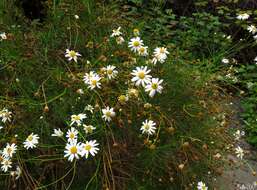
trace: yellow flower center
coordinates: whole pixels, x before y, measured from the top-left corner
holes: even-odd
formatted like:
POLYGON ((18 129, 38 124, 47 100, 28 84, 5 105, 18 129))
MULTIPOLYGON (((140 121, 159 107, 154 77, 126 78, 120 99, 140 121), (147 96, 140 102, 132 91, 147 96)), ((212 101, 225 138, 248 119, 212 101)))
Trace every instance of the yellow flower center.
POLYGON ((27 139, 28 141, 32 141, 33 140, 33 136, 31 135, 29 135, 27 139))
POLYGON ((105 115, 108 117, 111 117, 111 112, 109 111, 107 111, 105 115))
POLYGON ((96 80, 91 80, 91 84, 94 86, 96 86, 97 82, 96 80))
POLYGON ((71 147, 70 150, 71 154, 76 154, 77 152, 77 147, 75 146, 71 147))
POLYGON ((12 152, 12 148, 8 147, 7 149, 7 153, 10 154, 12 152))
POLYGON ((92 133, 92 128, 90 127, 88 127, 87 130, 89 133, 92 133))
POLYGON ((149 125, 145 125, 144 129, 145 128, 147 130, 149 130, 150 126, 149 125))
POLYGON ((139 50, 139 52, 144 53, 145 52, 145 48, 143 47, 142 46, 139 50))
POLYGON ((72 133, 68 136, 72 139, 75 138, 75 134, 73 133, 72 133))
POLYGON ((69 52, 70 57, 75 57, 76 56, 76 52, 72 50, 69 52))
POLYGON ((152 89, 156 90, 158 87, 159 86, 155 83, 154 83, 151 85, 152 89))
POLYGON ((138 73, 138 77, 141 79, 144 79, 145 77, 145 73, 141 71, 141 72, 138 73))
POLYGON ((119 101, 121 102, 125 102, 126 100, 126 96, 122 95, 119 97, 119 101))
POLYGON ((80 120, 80 118, 77 114, 76 116, 73 116, 73 120, 78 121, 80 120))
POLYGON ((91 150, 92 146, 90 145, 85 145, 84 149, 87 151, 91 150))
POLYGON ((108 71, 107 69, 107 74, 110 75, 113 73, 113 70, 109 69, 108 71))
POLYGON ((162 47, 160 50, 160 53, 164 53, 165 51, 164 47, 163 49, 162 47))
POLYGON ((138 41, 134 41, 133 44, 133 46, 137 47, 140 46, 140 42, 138 41))

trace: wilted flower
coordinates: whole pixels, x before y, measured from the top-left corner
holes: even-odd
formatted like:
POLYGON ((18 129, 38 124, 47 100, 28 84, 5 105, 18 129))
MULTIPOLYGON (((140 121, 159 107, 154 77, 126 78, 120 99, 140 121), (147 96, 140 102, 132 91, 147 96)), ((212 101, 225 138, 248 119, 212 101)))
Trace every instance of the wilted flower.
POLYGON ((111 37, 116 37, 121 35, 122 33, 121 31, 120 33, 121 27, 116 28, 118 29, 113 29, 113 34, 112 32, 111 37))
POLYGON ((54 129, 54 133, 50 136, 62 137, 64 133, 62 132, 60 128, 56 129, 54 129))
POLYGON ((87 105, 85 108, 85 110, 90 112, 93 113, 94 109, 95 108, 91 105, 87 105))
POLYGON ((235 152, 238 158, 243 159, 244 153, 243 149, 242 148, 238 146, 239 147, 235 148, 235 152))
POLYGON ((122 36, 118 36, 116 39, 116 42, 117 44, 121 44, 126 41, 124 39, 122 36))
POLYGON ((251 25, 247 27, 247 29, 250 33, 255 34, 257 32, 257 28, 253 25, 251 25))
POLYGON ((22 172, 19 166, 17 166, 15 171, 11 171, 10 174, 11 176, 15 177, 15 180, 19 179, 19 177, 20 177, 22 172))
POLYGON ((135 36, 139 36, 140 34, 140 33, 139 29, 135 28, 133 31, 133 33, 135 36))
POLYGON ((0 34, 0 41, 8 39, 7 38, 7 36, 5 32, 1 33, 0 34))
POLYGON ((129 97, 128 99, 128 96, 124 95, 120 95, 118 98, 118 101, 122 104, 124 104, 127 100, 128 102, 129 97))
POLYGON ((167 55, 170 53, 166 50, 168 49, 164 47, 157 47, 156 49, 155 47, 154 54, 154 58, 152 59, 152 63, 155 64, 158 62, 163 63, 164 63, 167 58, 167 55))
POLYGON ((87 125, 83 124, 84 129, 86 134, 94 132, 92 131, 96 129, 96 128, 91 125, 87 125))

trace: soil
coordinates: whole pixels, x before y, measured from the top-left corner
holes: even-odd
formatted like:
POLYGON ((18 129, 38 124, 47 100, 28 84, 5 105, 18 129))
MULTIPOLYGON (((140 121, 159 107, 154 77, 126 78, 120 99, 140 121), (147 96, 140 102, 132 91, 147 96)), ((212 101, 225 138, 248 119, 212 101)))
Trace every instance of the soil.
MULTIPOLYGON (((257 150, 253 147, 247 143, 244 136, 237 141, 234 142, 234 147, 240 146, 244 150, 245 154, 242 161, 233 154, 233 148, 225 157, 225 164, 223 173, 216 179, 214 179, 215 189, 218 190, 257 190, 257 175, 253 173, 257 171, 257 150)), ((239 99, 231 104, 233 110, 232 118, 233 122, 229 127, 235 131, 237 130, 244 131, 242 120, 240 118, 240 113, 242 112, 239 99)))

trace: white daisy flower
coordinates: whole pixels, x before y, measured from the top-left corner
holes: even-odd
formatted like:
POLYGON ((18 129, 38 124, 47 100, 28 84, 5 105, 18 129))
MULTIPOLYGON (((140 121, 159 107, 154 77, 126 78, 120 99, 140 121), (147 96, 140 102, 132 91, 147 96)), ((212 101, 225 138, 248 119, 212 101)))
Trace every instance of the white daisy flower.
POLYGON ((75 115, 71 115, 71 124, 69 125, 73 125, 75 123, 79 126, 80 126, 84 119, 87 118, 86 114, 81 113, 77 115, 73 114, 75 115))
POLYGON ((98 76, 97 73, 93 72, 95 71, 90 71, 90 72, 85 74, 83 78, 83 80, 85 84, 89 84, 92 77, 97 76, 98 76))
POLYGON ((131 41, 127 44, 129 44, 128 47, 131 48, 132 51, 136 53, 137 51, 138 53, 139 48, 144 45, 142 39, 141 41, 140 37, 136 37, 129 40, 131 41))
POLYGON ((244 153, 243 149, 242 148, 238 146, 239 147, 235 148, 235 154, 236 154, 238 158, 243 159, 244 153))
POLYGON ((136 86, 139 86, 141 84, 143 86, 144 86, 148 83, 150 82, 151 76, 152 75, 148 75, 151 71, 152 70, 148 70, 147 66, 144 67, 144 66, 140 67, 136 67, 136 69, 131 72, 133 73, 131 73, 134 77, 132 78, 132 82, 135 82, 136 86))
POLYGON ((60 128, 56 129, 54 129, 54 133, 50 136, 61 137, 62 137, 64 133, 62 132, 60 128))
POLYGON ((108 79, 112 79, 116 77, 118 73, 118 71, 114 69, 116 69, 116 67, 112 65, 108 65, 108 66, 104 68, 105 71, 107 75, 108 79))
POLYGON ((103 116, 102 117, 104 120, 110 122, 111 121, 114 116, 115 118, 116 113, 114 112, 114 108, 110 108, 108 105, 106 108, 102 109, 103 116))
POLYGON ((152 61, 153 64, 156 64, 157 62, 164 63, 167 58, 167 55, 170 53, 166 50, 168 49, 164 47, 158 47, 154 49, 154 57, 152 61))
POLYGON ((17 149, 17 145, 13 143, 10 145, 8 142, 6 146, 3 150, 3 154, 2 152, 3 157, 8 158, 12 158, 13 154, 15 154, 17 149))
POLYGON ((85 110, 90 112, 93 113, 94 109, 95 108, 91 105, 87 105, 85 108, 85 110))
POLYGON ((73 158, 79 159, 79 156, 82 155, 82 147, 80 143, 77 143, 76 139, 75 141, 72 141, 66 144, 66 145, 65 149, 64 154, 65 152, 64 157, 68 157, 68 160, 72 162, 75 159, 73 158))
POLYGON ((250 15, 246 13, 241 13, 243 14, 238 14, 237 19, 240 20, 247 20, 250 16, 250 15))
POLYGON ((201 180, 199 183, 198 181, 197 190, 208 190, 208 188, 205 183, 204 184, 201 180))
POLYGON ((149 135, 153 135, 155 133, 156 127, 155 128, 156 123, 151 120, 145 120, 142 124, 141 128, 140 129, 144 135, 144 133, 145 133, 149 135))
POLYGON ((65 57, 69 58, 68 59, 68 61, 75 60, 73 61, 77 62, 77 58, 81 56, 81 54, 77 52, 76 52, 73 50, 66 49, 65 57))
POLYGON ((101 88, 101 82, 100 84, 101 77, 98 76, 98 75, 94 75, 96 76, 91 77, 89 82, 88 85, 89 85, 88 88, 92 90, 95 88, 101 88))
POLYGON ((78 21, 79 17, 78 15, 74 15, 75 19, 77 19, 78 21))
POLYGON ((163 87, 161 85, 163 81, 164 80, 161 80, 157 78, 152 78, 150 82, 145 86, 145 91, 148 92, 149 92, 149 96, 152 97, 157 93, 155 92, 162 93, 163 87))
POLYGON ((90 154, 92 154, 90 155, 95 156, 97 153, 99 149, 99 148, 96 147, 99 145, 96 141, 97 140, 89 140, 91 141, 86 141, 86 143, 83 143, 82 146, 82 156, 86 155, 85 156, 87 159, 89 155, 90 154))
POLYGON ((94 132, 92 131, 96 129, 96 128, 91 125, 87 125, 83 124, 84 129, 86 134, 94 132))
POLYGON ((0 41, 8 39, 7 38, 7 36, 5 32, 1 33, 0 34, 0 41))
POLYGON ((225 58, 223 58, 222 61, 222 63, 227 64, 229 63, 229 59, 225 58))
POLYGON ((71 127, 67 132, 66 137, 68 138, 68 142, 76 141, 77 140, 78 130, 77 130, 73 127, 71 127))
POLYGON ((9 168, 13 168, 12 167, 11 163, 12 164, 11 160, 7 159, 3 159, 1 163, 2 167, 1 165, 1 170, 5 172, 7 172, 9 168))
POLYGON ((0 111, 0 117, 3 123, 6 123, 7 121, 10 122, 12 117, 12 111, 11 113, 8 109, 4 108, 0 111))
POLYGON ((23 144, 24 144, 24 148, 28 149, 32 148, 30 149, 37 147, 35 146, 39 143, 38 140, 39 138, 37 134, 34 135, 34 133, 31 133, 27 138, 23 144))
POLYGON ((125 42, 125 40, 122 36, 118 36, 116 39, 116 43, 119 44, 121 44, 125 42))
POLYGON ((141 46, 138 50, 139 55, 143 56, 147 56, 148 54, 148 50, 147 52, 148 47, 146 46, 141 46))
POLYGON ((117 27, 119 28, 113 30, 111 36, 112 37, 116 37, 122 35, 122 32, 120 31, 121 29, 121 27, 117 27))
POLYGON ((257 28, 253 25, 251 25, 247 27, 247 29, 250 33, 255 34, 257 32, 257 28))

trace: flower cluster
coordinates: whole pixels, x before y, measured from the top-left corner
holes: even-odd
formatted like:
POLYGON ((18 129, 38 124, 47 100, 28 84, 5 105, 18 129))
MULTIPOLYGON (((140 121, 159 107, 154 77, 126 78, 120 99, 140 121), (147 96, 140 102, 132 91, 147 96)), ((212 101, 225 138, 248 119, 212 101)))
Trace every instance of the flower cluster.
MULTIPOLYGON (((85 143, 81 142, 78 141, 80 132, 72 126, 66 133, 67 143, 65 147, 64 153, 64 157, 68 157, 68 160, 72 162, 75 159, 79 159, 80 157, 84 157, 87 159, 90 153, 94 157, 97 153, 99 149, 97 146, 100 145, 95 141, 97 140, 93 140, 85 141, 85 143)), ((83 125, 86 133, 90 133, 95 129, 92 125, 88 126, 84 124, 83 125)))
MULTIPOLYGON (((96 128, 91 125, 86 125, 84 122, 85 119, 87 119, 87 115, 85 113, 81 113, 79 114, 75 114, 71 115, 70 127, 67 131, 65 136, 66 138, 66 143, 64 153, 64 157, 66 158, 67 156, 68 160, 69 161, 73 162, 72 161, 80 159, 81 157, 85 157, 87 159, 90 155, 95 156, 99 150, 98 145, 99 145, 96 140, 85 140, 85 136, 81 133, 79 129, 81 127, 83 127, 85 134, 88 134, 93 132, 96 128), (80 127, 79 128, 78 129, 72 126, 75 126, 80 127), (78 140, 83 139, 84 142, 78 140)), ((58 129, 54 129, 52 136, 62 138, 64 134, 64 133, 60 128, 58 129)), ((91 112, 89 113, 93 114, 93 106, 89 105, 85 106, 85 110, 91 112)))

